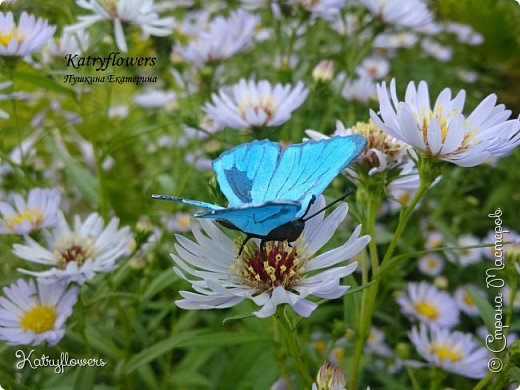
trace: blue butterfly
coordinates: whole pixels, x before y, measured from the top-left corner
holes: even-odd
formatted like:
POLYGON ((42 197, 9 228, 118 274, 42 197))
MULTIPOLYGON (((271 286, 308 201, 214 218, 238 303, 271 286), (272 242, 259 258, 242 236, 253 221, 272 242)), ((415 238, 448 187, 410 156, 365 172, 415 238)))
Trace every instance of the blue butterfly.
MULTIPOLYGON (((206 210, 194 214, 195 217, 215 219, 225 227, 247 234, 238 255, 250 238, 259 238, 261 252, 266 241, 283 241, 294 242, 301 234, 305 225, 305 221, 320 213, 323 209, 309 217, 305 218, 313 202, 342 170, 364 150, 367 142, 361 135, 352 135, 342 137, 338 136, 318 141, 310 141, 300 144, 294 144, 283 150, 279 143, 262 140, 240 145, 218 157, 212 164, 221 190, 229 202, 228 208, 200 201, 162 195, 152 195, 153 198, 177 202, 201 208, 206 210)), ((344 199, 346 195, 334 202, 344 199)))

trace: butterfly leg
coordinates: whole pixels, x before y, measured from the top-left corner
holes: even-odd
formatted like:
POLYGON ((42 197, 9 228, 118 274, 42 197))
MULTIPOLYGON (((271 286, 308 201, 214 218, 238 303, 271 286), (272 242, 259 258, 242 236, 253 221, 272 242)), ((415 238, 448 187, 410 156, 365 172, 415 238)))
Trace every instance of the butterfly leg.
POLYGON ((238 259, 241 255, 245 246, 247 243, 252 237, 253 236, 247 235, 244 241, 243 241, 238 253, 237 257, 238 259))
POLYGON ((260 256, 263 261, 267 260, 266 259, 265 254, 265 247, 266 241, 262 240, 261 240, 259 249, 260 251, 260 256))

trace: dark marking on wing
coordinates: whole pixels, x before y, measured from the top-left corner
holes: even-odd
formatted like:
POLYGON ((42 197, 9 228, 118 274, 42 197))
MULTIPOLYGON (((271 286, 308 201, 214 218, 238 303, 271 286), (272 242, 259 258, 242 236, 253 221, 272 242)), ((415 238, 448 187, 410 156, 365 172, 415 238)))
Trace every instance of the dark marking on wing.
POLYGON ((230 169, 224 169, 225 176, 235 195, 244 203, 251 203, 252 201, 251 191, 252 187, 252 180, 247 177, 247 172, 241 171, 234 166, 230 169))

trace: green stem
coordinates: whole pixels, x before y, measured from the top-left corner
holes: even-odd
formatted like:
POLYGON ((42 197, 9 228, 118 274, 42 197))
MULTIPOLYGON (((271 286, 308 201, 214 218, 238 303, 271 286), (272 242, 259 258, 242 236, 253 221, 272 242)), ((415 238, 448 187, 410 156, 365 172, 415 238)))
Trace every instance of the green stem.
POLYGON ((288 347, 288 351, 291 356, 295 361, 301 376, 306 383, 306 388, 312 386, 313 380, 307 369, 306 365, 302 359, 302 356, 297 337, 295 329, 292 329, 291 325, 288 320, 286 316, 284 315, 283 308, 279 306, 277 310, 276 317, 280 322, 284 331, 284 336, 288 347))
MULTIPOLYGON (((375 283, 368 288, 363 296, 361 326, 356 341, 351 376, 350 388, 355 389, 357 378, 359 373, 362 354, 368 335, 376 303, 380 280, 379 276, 380 272, 379 264, 376 264, 378 258, 374 258, 373 262, 376 266, 376 270, 373 270, 372 279, 375 283)), ((409 205, 403 209, 400 215, 398 224, 388 248, 380 264, 382 266, 387 266, 390 261, 408 221, 416 206, 440 172, 431 160, 425 159, 421 159, 419 163, 420 182, 418 190, 409 205)), ((373 203, 370 208, 374 209, 377 203, 369 199, 369 204, 373 203)), ((368 226, 368 231, 374 234, 374 228, 368 226)), ((368 225, 376 222, 369 219, 368 225)), ((372 218, 371 214, 377 210, 368 211, 372 218)), ((374 256, 376 253, 373 248, 374 256)))
POLYGON ((494 378, 495 375, 496 374, 490 371, 485 377, 481 379, 473 389, 474 390, 481 390, 485 388, 490 381, 494 378))
POLYGON ((405 365, 405 368, 410 380, 411 381, 413 390, 421 390, 421 389, 418 382, 414 372, 412 368, 407 365, 405 365))
POLYGON ((281 372, 282 377, 286 380, 286 386, 288 390, 292 390, 292 384, 290 380, 290 376, 285 362, 285 354, 281 340, 280 333, 280 325, 277 316, 273 316, 273 339, 274 343, 277 353, 277 359, 281 372))

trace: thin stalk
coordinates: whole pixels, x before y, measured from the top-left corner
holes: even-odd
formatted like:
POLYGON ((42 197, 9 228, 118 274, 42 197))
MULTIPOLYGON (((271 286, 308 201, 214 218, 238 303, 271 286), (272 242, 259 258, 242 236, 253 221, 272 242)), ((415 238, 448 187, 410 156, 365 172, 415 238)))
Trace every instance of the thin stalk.
POLYGON ((405 364, 405 368, 411 382, 413 390, 421 390, 421 389, 418 382, 414 372, 412 368, 406 365, 405 364))
POLYGON ((279 319, 275 316, 273 316, 273 339, 275 347, 277 351, 277 358, 281 372, 282 377, 286 380, 286 386, 287 390, 292 390, 292 384, 290 381, 290 377, 285 361, 285 354, 281 340, 279 319))
POLYGON ((473 389, 474 390, 480 390, 485 389, 489 382, 495 377, 495 373, 494 373, 490 371, 485 377, 481 379, 473 389))
POLYGON ((306 388, 311 387, 313 380, 307 369, 306 365, 302 359, 301 351, 295 330, 292 329, 291 326, 286 317, 283 313, 283 309, 279 308, 277 312, 276 317, 280 322, 284 331, 284 335, 288 349, 289 355, 295 360, 298 370, 306 385, 306 388))

